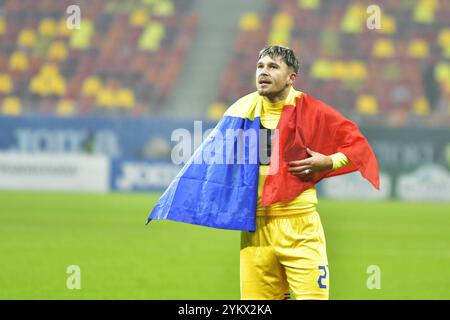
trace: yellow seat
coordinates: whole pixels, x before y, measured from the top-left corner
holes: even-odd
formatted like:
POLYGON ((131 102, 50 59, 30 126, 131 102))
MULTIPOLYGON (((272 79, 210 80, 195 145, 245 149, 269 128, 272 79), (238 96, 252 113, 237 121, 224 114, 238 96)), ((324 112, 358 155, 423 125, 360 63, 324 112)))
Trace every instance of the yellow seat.
POLYGON ((438 35, 438 42, 442 49, 443 56, 446 58, 450 59, 450 28, 445 28, 441 30, 438 35))
POLYGON ((96 96, 98 92, 102 89, 103 85, 102 84, 101 79, 95 76, 91 76, 87 78, 86 78, 83 83, 81 92, 83 97, 91 97, 96 96))
POLYGON ((319 59, 314 61, 313 65, 312 65, 310 73, 311 77, 318 79, 325 79, 323 80, 331 79, 333 75, 333 65, 330 61, 323 59, 319 59))
POLYGON ((147 11, 140 9, 136 9, 138 10, 133 11, 129 18, 129 24, 135 27, 144 27, 149 21, 149 15, 147 11))
POLYGON ((212 121, 218 121, 221 119, 227 108, 227 107, 224 103, 220 102, 213 102, 209 107, 207 113, 207 118, 212 121))
POLYGON ((57 65, 53 63, 47 63, 43 65, 42 66, 40 71, 40 75, 41 74, 45 76, 50 75, 54 75, 59 73, 59 69, 57 65))
POLYGON ((165 26, 159 22, 150 22, 142 33, 138 45, 140 49, 151 51, 158 51, 160 47, 160 41, 164 38, 165 34, 165 26))
POLYGON ((342 61, 335 61, 332 65, 333 70, 332 74, 332 78, 338 79, 341 80, 345 79, 348 73, 348 68, 346 63, 342 61))
POLYGON ((52 93, 58 96, 63 96, 66 92, 66 82, 64 78, 59 74, 55 75, 54 75, 51 80, 52 86, 52 93))
POLYGON ((153 5, 159 2, 161 0, 141 0, 141 3, 145 5, 153 5))
POLYGON ((376 40, 373 46, 372 51, 373 56, 381 58, 390 58, 394 56, 395 54, 395 49, 394 45, 390 39, 386 38, 382 39, 380 39, 376 40))
POLYGON ((75 104, 73 100, 69 99, 62 99, 58 102, 56 110, 57 115, 64 117, 71 116, 75 114, 75 104))
POLYGON ((396 21, 394 16, 389 15, 385 13, 382 14, 381 22, 381 26, 380 33, 389 34, 394 34, 396 31, 396 21))
POLYGON ((434 21, 435 12, 438 6, 438 4, 436 0, 419 0, 416 5, 413 12, 413 21, 423 24, 432 24, 434 21))
POLYGON ((58 22, 57 27, 57 35, 60 36, 65 37, 65 38, 70 36, 71 32, 71 29, 67 27, 67 22, 66 18, 63 18, 58 22))
POLYGON ((315 10, 319 8, 320 6, 320 0, 298 0, 297 3, 299 7, 299 8, 304 9, 315 10))
POLYGON ((156 16, 172 16, 174 12, 174 7, 173 3, 169 0, 161 0, 154 5, 153 10, 153 14, 156 16))
POLYGON ((41 67, 40 72, 32 78, 30 82, 29 87, 30 92, 34 93, 41 96, 55 95, 60 96, 64 95, 66 92, 66 84, 65 80, 59 73, 59 69, 56 65, 52 64, 46 64, 41 67))
POLYGON ((21 114, 21 102, 19 98, 19 97, 12 96, 8 96, 3 100, 2 107, 2 113, 8 115, 12 116, 16 116, 21 114))
POLYGON ((410 43, 408 47, 408 55, 413 58, 424 58, 428 57, 429 53, 429 48, 427 42, 423 40, 417 39, 413 39, 410 43))
POLYGON ((279 12, 273 17, 272 22, 272 28, 280 29, 289 30, 292 28, 293 24, 293 20, 292 16, 287 13, 283 12, 279 12))
POLYGON ((450 45, 450 28, 443 28, 439 33, 437 39, 438 43, 443 47, 448 46, 450 45))
POLYGON ((0 74, 0 93, 7 94, 11 93, 14 87, 13 82, 9 74, 0 74))
POLYGON ((93 36, 94 32, 94 25, 91 20, 82 20, 80 23, 80 27, 81 28, 72 30, 71 34, 70 35, 70 46, 74 48, 81 49, 85 49, 89 48, 92 36, 93 36))
POLYGON ((356 102, 356 108, 359 113, 364 114, 370 115, 374 115, 378 113, 378 106, 376 98, 372 95, 359 95, 356 102))
POLYGON ((290 44, 291 38, 290 31, 282 29, 274 29, 269 33, 268 45, 272 45, 289 46, 290 44))
POLYGON ((23 29, 20 33, 17 40, 17 45, 21 47, 32 48, 36 43, 36 36, 34 31, 30 28, 25 28, 27 29, 23 29))
POLYGON ((420 98, 416 98, 413 103, 413 113, 417 115, 423 116, 424 115, 428 115, 430 110, 429 104, 426 98, 424 97, 418 97, 420 98))
POLYGON ((24 71, 28 69, 29 65, 28 59, 26 54, 23 52, 19 51, 15 51, 15 52, 11 54, 8 65, 9 65, 9 69, 13 71, 24 71))
POLYGON ((341 27, 340 25, 342 31, 348 33, 361 33, 363 30, 367 16, 365 7, 361 4, 356 2, 349 5, 344 16, 341 21, 341 27))
POLYGON ((253 12, 248 12, 250 13, 246 13, 240 18, 239 28, 244 31, 255 31, 259 30, 261 26, 261 22, 260 18, 258 14, 253 12))
POLYGON ((48 53, 48 58, 52 60, 56 60, 61 61, 65 60, 67 57, 67 49, 64 43, 62 42, 54 42, 50 47, 48 53))
POLYGON ((29 91, 40 96, 46 96, 50 94, 49 86, 44 82, 42 77, 36 76, 30 80, 29 87, 29 91))
POLYGON ((125 88, 121 88, 117 93, 117 103, 119 106, 131 109, 135 106, 135 98, 134 93, 131 89, 125 88))
POLYGON ((366 78, 368 73, 367 68, 364 62, 359 60, 354 60, 347 64, 348 69, 346 78, 349 80, 361 80, 366 78))
POLYGON ((57 24, 54 19, 46 18, 42 20, 39 26, 39 33, 47 37, 52 37, 56 35, 57 31, 57 24))
POLYGON ((7 29, 7 25, 5 20, 1 17, 0 18, 0 36, 5 34, 7 29))
POLYGON ((108 88, 102 88, 98 93, 96 97, 96 103, 99 107, 108 108, 112 108, 117 106, 116 100, 117 101, 115 92, 112 89, 108 88))
POLYGON ((435 67, 435 71, 434 69, 435 75, 435 79, 439 82, 445 82, 450 81, 450 63, 439 62, 435 67))

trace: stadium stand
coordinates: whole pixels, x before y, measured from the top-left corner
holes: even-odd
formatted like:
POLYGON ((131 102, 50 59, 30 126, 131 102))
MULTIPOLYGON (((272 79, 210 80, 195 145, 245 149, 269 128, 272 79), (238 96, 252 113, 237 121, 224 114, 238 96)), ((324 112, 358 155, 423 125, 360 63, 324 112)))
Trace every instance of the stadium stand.
POLYGON ((80 1, 56 0, 9 0, 0 2, 0 112, 9 115, 51 114, 61 116, 68 116, 92 114, 109 115, 126 114, 130 115, 157 114, 175 83, 197 25, 197 16, 187 13, 192 0, 135 0, 129 1, 107 0, 86 0, 80 1), (79 5, 81 16, 80 28, 69 28, 70 12, 68 6, 79 5))
POLYGON ((377 4, 381 10, 381 29, 369 29, 366 24, 372 12, 370 8, 371 1, 341 0, 337 1, 303 0, 291 0, 281 1, 271 0, 269 10, 262 16, 248 11, 242 17, 233 55, 222 79, 217 101, 210 107, 216 109, 219 104, 228 105, 247 92, 254 91, 255 54, 263 47, 275 43, 292 47, 299 55, 301 66, 297 87, 327 102, 349 116, 367 123, 401 125, 408 123, 449 126, 450 122, 450 27, 450 2, 434 0, 396 1, 378 0, 377 4))
MULTIPOLYGON (((287 0, 283 1, 268 0, 263 13, 243 12, 228 65, 224 66, 217 97, 205 114, 208 119, 217 120, 229 104, 241 96, 254 90, 255 61, 257 52, 266 45, 277 44, 290 46, 298 53, 301 63, 300 76, 297 81, 298 88, 329 103, 348 116, 365 124, 382 124, 401 125, 409 123, 449 126, 450 122, 450 1, 424 0, 377 1, 381 14, 381 29, 368 29, 368 18, 374 11, 370 0, 287 0)), ((78 1, 60 0, 0 0, 0 114, 17 115, 49 114, 59 116, 106 115, 127 115, 134 116, 163 114, 180 73, 198 27, 198 17, 192 9, 195 0, 82 0, 78 1), (68 7, 75 4, 81 8, 80 28, 68 28, 68 7)))

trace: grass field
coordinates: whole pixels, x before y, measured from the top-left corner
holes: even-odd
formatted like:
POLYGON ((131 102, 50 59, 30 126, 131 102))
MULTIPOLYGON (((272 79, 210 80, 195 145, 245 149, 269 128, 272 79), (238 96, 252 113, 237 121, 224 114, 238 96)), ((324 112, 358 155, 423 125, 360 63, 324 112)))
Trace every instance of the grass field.
MULTIPOLYGON (((220 230, 166 221, 154 221, 145 226, 147 216, 158 195, 136 194, 112 194, 106 195, 84 194, 0 192, 0 299, 239 299, 239 232, 220 230), (81 272, 81 290, 70 290, 66 288, 67 268, 71 265, 79 265, 81 272)), ((338 202, 321 199, 319 208, 326 235, 331 277, 330 299, 450 299, 450 205, 390 202, 338 202), (366 285, 369 265, 378 265, 381 270, 381 289, 369 290, 366 285)))

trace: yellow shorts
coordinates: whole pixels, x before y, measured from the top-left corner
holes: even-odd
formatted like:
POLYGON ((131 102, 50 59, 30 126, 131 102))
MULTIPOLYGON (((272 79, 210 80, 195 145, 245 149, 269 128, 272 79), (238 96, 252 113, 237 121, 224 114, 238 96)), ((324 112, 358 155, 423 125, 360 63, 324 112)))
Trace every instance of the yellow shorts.
POLYGON ((325 238, 319 215, 316 210, 312 212, 280 216, 256 216, 256 232, 241 232, 240 269, 240 280, 241 298, 246 300, 277 299, 289 299, 291 291, 296 299, 329 299, 329 274, 325 238))

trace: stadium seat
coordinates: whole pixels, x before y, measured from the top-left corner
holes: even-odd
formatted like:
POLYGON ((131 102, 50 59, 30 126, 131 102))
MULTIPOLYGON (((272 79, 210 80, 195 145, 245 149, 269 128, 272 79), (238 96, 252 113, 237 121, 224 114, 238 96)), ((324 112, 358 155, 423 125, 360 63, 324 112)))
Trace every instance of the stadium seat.
POLYGON ((429 49, 428 44, 426 41, 419 39, 414 39, 409 43, 408 50, 408 55, 413 58, 424 58, 428 57, 429 53, 429 49))
POLYGON ((145 29, 142 34, 139 40, 139 45, 138 43, 139 48, 143 50, 154 51, 158 51, 160 47, 160 43, 162 39, 166 33, 164 25, 159 22, 150 22, 145 29))
POLYGON ((6 35, 5 34, 7 30, 7 25, 5 19, 2 17, 0 17, 0 36, 6 35))
POLYGON ((165 17, 173 15, 174 11, 174 7, 173 3, 169 0, 161 0, 156 3, 153 8, 153 12, 155 15, 156 16, 163 16, 165 17))
POLYGON ((42 20, 39 26, 39 33, 44 36, 49 37, 54 37, 57 33, 57 24, 54 19, 47 18, 42 20))
POLYGON ((13 116, 17 116, 21 114, 21 103, 19 98, 15 96, 8 96, 3 100, 2 107, 2 113, 6 115, 13 116))
POLYGON ((445 58, 450 59, 450 28, 444 28, 439 32, 437 40, 439 45, 441 46, 443 55, 445 58))
POLYGON ((91 97, 96 96, 98 92, 102 89, 102 82, 100 78, 96 76, 90 76, 84 80, 83 85, 82 83, 81 93, 83 97, 91 97))
POLYGON ((437 64, 435 68, 435 79, 439 82, 445 82, 450 81, 450 63, 447 63, 441 62, 437 64))
POLYGON ((117 103, 119 107, 123 107, 129 109, 133 108, 135 105, 135 97, 134 93, 131 89, 125 88, 121 88, 117 93, 117 103))
POLYGON ((374 115, 378 113, 378 106, 376 98, 372 95, 365 94, 363 95, 358 96, 356 103, 356 108, 359 113, 364 114, 370 115, 374 115))
POLYGON ((221 119, 227 108, 227 105, 221 102, 215 102, 211 104, 208 109, 207 116, 208 120, 214 121, 218 121, 221 119))
POLYGON ((311 68, 310 76, 317 79, 322 79, 326 80, 327 79, 331 79, 333 75, 333 65, 331 62, 324 59, 319 59, 314 62, 314 63, 311 68))
POLYGON ((413 20, 418 23, 425 24, 432 24, 435 20, 435 9, 436 11, 438 5, 437 0, 419 0, 416 5, 413 12, 413 20))
POLYGON ((75 29, 71 31, 70 40, 70 45, 72 48, 81 49, 86 49, 90 47, 91 38, 94 32, 94 25, 91 20, 86 19, 81 21, 79 29, 75 29))
POLYGON ((59 73, 59 69, 56 65, 52 64, 43 65, 39 73, 31 79, 29 91, 42 97, 50 95, 63 96, 66 92, 66 85, 65 80, 59 73))
POLYGON ((64 42, 59 41, 51 44, 51 45, 48 52, 48 58, 51 60, 64 61, 67 57, 67 49, 64 42))
POLYGON ((9 74, 0 74, 0 93, 5 94, 9 94, 13 91, 14 85, 12 80, 9 74))
POLYGON ((26 71, 29 67, 29 62, 27 56, 24 52, 20 51, 16 51, 11 54, 9 61, 9 69, 12 71, 26 71))
POLYGON ((349 71, 346 63, 342 61, 338 60, 339 61, 334 61, 332 64, 332 78, 341 80, 345 79, 349 71))
POLYGON ((297 0, 298 7, 302 9, 313 10, 317 10, 320 6, 320 0, 297 0))
POLYGON ((417 115, 423 116, 424 115, 428 115, 430 111, 429 103, 425 97, 419 97, 415 99, 414 98, 413 107, 413 113, 417 115))
POLYGON ((102 88, 98 93, 96 97, 96 105, 100 107, 107 108, 113 108, 117 106, 116 93, 113 89, 109 88, 105 87, 107 88, 102 88))
POLYGON ((70 30, 67 26, 67 22, 66 18, 61 18, 56 26, 57 30, 56 36, 61 37, 68 38, 71 34, 71 28, 70 30))
POLYGON ((393 43, 391 39, 386 38, 382 38, 375 41, 372 51, 373 56, 379 58, 392 58, 395 54, 395 48, 393 43))
POLYGON ((342 31, 348 33, 361 33, 365 26, 365 22, 367 17, 366 13, 366 9, 361 3, 354 2, 347 7, 347 10, 341 22, 341 27, 340 25, 342 31))
POLYGON ((20 47, 28 48, 32 48, 36 43, 37 38, 35 32, 30 28, 26 28, 21 31, 18 37, 17 44, 20 47))
POLYGON ((148 12, 142 9, 138 9, 134 11, 133 11, 130 16, 129 18, 129 22, 131 26, 136 27, 143 27, 148 24, 150 18, 148 12))
POLYGON ((57 103, 56 114, 59 116, 66 117, 73 116, 75 113, 76 112, 75 105, 74 101, 70 99, 62 99, 57 103))
POLYGON ((387 13, 382 13, 381 24, 381 28, 379 31, 380 33, 389 34, 393 34, 396 32, 397 28, 397 24, 394 16, 386 14, 387 13))
POLYGON ((239 28, 243 31, 256 31, 260 29, 261 25, 261 20, 257 13, 252 12, 248 12, 243 15, 240 20, 239 24, 239 28))

